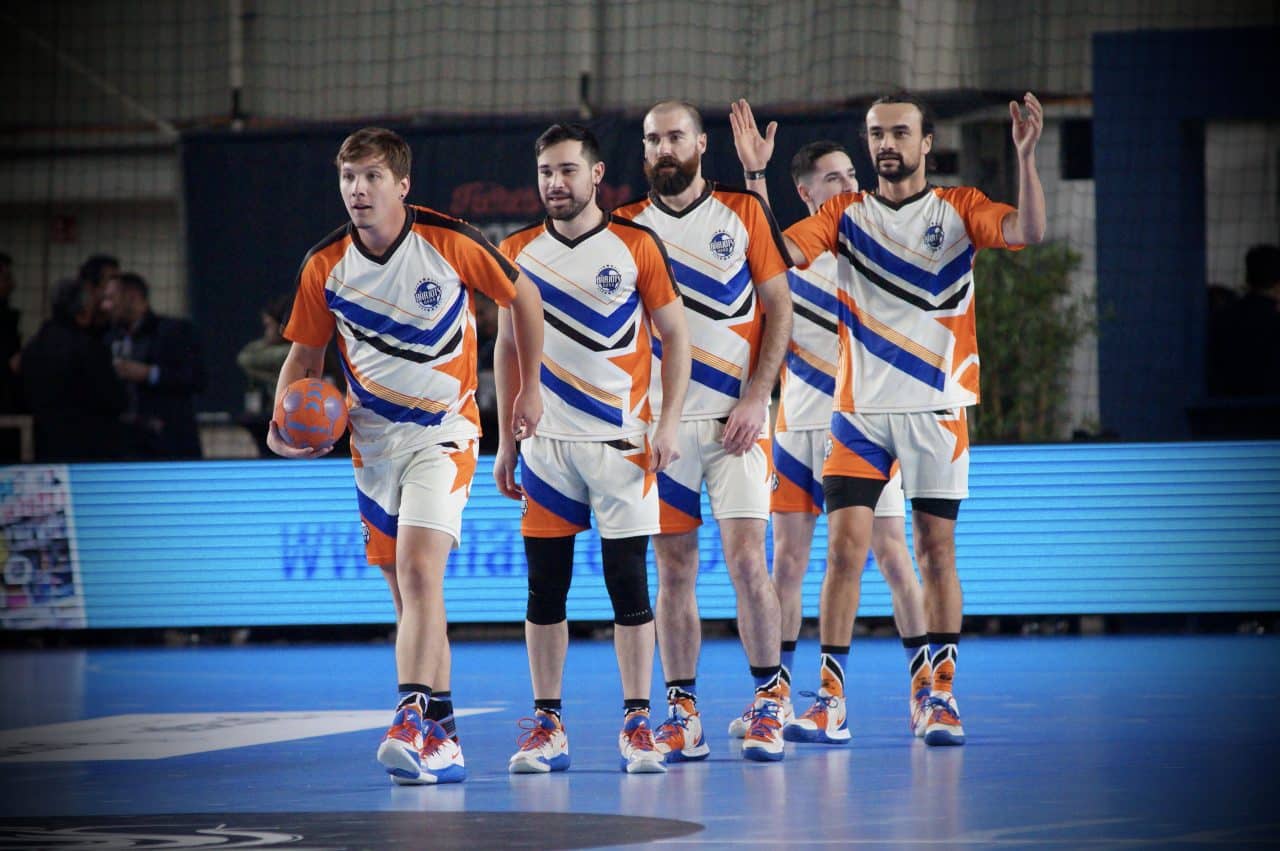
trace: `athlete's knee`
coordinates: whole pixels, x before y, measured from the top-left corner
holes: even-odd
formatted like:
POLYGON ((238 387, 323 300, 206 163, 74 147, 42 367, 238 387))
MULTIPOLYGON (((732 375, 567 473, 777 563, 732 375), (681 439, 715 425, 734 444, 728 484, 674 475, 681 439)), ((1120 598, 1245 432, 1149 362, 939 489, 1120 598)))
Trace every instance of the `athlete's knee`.
POLYGON ((529 622, 538 625, 556 624, 566 620, 566 602, 572 578, 574 536, 566 536, 554 538, 537 538, 525 537, 524 541, 528 568, 528 597, 526 617, 529 622))
POLYGON ((614 623, 621 626, 638 626, 654 621, 648 590, 646 560, 648 536, 637 536, 623 539, 602 539, 602 556, 604 577, 614 612, 614 623))

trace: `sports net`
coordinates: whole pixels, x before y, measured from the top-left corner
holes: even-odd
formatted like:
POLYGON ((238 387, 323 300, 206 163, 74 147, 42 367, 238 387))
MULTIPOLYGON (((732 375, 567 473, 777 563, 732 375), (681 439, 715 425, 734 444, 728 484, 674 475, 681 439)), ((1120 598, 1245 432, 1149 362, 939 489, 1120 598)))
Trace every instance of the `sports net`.
MULTIPOLYGON (((1050 107, 1040 156, 1049 203, 1050 238, 1065 242, 1081 256, 1072 287, 1079 297, 1092 296, 1095 252, 1092 179, 1088 159, 1093 34, 1138 29, 1276 26, 1280 13, 1271 2, 1041 0, 1022 4, 960 0, 702 0, 620 0, 477 0, 461 3, 408 0, 233 0, 187 3, 73 0, 8 7, 0 17, 8 34, 7 59, 0 67, 6 98, 1 137, 0 250, 12 255, 24 338, 46 317, 48 292, 90 253, 110 252, 151 281, 156 309, 182 315, 189 311, 179 147, 182 132, 206 127, 285 128, 320 122, 426 124, 443 116, 634 116, 656 100, 675 96, 714 110, 740 96, 779 116, 855 104, 884 89, 909 88, 940 106, 938 180, 973 182, 1007 198, 1012 177, 1002 102, 1026 89, 1038 92, 1050 107)), ((1276 240, 1275 184, 1244 180, 1227 165, 1209 167, 1208 281, 1239 288, 1243 247, 1252 239, 1276 240)), ((1085 342, 1073 355, 1068 428, 1097 420, 1097 353, 1085 342)), ((1244 130, 1225 126, 1207 134, 1235 134, 1228 148, 1245 160, 1276 162, 1275 127, 1244 130)))

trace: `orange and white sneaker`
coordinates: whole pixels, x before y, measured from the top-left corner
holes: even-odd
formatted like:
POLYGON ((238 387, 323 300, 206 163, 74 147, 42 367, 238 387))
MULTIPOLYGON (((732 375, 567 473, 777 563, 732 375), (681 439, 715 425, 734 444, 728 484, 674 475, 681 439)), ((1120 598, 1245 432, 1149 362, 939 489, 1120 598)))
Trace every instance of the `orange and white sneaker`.
POLYGON ((822 683, 818 692, 801 692, 807 696, 813 696, 816 701, 802 714, 784 727, 783 736, 786 741, 833 744, 847 744, 851 738, 847 723, 847 712, 842 682, 832 673, 824 668, 822 675, 822 683))
POLYGON ((925 743, 932 746, 956 746, 965 744, 965 735, 958 713, 958 706, 952 694, 943 692, 935 692, 928 698, 928 717, 923 736, 925 743))
POLYGON ((781 711, 780 689, 771 691, 758 693, 751 711, 750 724, 743 741, 743 758, 759 761, 778 761, 784 758, 785 743, 782 735, 783 725, 780 715, 781 711))
POLYGON ((377 759, 397 785, 413 785, 453 783, 462 782, 466 778, 465 764, 459 743, 448 735, 438 723, 430 719, 424 719, 416 706, 410 705, 398 710, 378 749, 377 759))
POLYGON ((538 711, 533 718, 523 718, 517 723, 523 731, 518 738, 518 750, 509 760, 509 774, 547 773, 567 770, 571 764, 566 733, 560 720, 553 713, 538 711))
MULTIPOLYGON (((754 700, 740 715, 731 720, 728 727, 728 735, 733 738, 744 739, 750 727, 752 717, 755 710, 754 700)), ((794 713, 791 698, 791 688, 789 683, 785 681, 780 681, 780 708, 778 716, 783 728, 794 719, 794 713)))
POLYGON ((657 749, 652 731, 649 725, 648 712, 636 711, 627 715, 623 728, 619 735, 619 744, 622 770, 630 774, 645 773, 665 773, 667 769, 664 763, 664 755, 657 749))
POLYGON ((667 763, 703 760, 709 755, 710 749, 704 738, 700 716, 693 701, 687 698, 680 698, 669 705, 671 715, 661 723, 654 732, 655 745, 667 763))
POLYGON ((909 700, 909 725, 913 735, 918 739, 924 736, 930 713, 929 706, 930 691, 929 686, 925 686, 915 692, 909 700))

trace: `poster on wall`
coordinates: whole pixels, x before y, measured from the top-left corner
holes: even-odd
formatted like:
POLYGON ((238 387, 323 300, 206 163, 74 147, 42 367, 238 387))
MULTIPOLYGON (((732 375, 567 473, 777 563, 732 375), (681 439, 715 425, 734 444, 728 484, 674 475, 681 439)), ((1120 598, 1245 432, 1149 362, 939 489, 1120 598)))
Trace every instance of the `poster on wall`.
POLYGON ((68 467, 61 465, 0 468, 0 524, 4 531, 0 543, 0 562, 3 566, 4 600, 0 615, 0 629, 25 629, 84 628, 86 624, 85 608, 74 536, 68 467))

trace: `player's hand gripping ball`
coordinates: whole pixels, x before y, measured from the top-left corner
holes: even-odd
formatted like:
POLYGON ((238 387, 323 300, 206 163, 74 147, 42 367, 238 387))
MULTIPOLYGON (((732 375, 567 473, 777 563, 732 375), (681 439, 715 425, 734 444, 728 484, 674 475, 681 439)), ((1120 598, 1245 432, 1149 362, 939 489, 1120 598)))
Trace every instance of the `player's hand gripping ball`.
POLYGON ((277 403, 273 418, 283 439, 292 446, 299 448, 309 447, 324 449, 335 443, 345 431, 348 421, 348 410, 343 396, 332 384, 316 378, 303 378, 289 384, 277 403))

